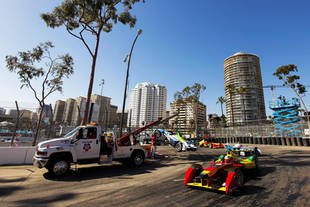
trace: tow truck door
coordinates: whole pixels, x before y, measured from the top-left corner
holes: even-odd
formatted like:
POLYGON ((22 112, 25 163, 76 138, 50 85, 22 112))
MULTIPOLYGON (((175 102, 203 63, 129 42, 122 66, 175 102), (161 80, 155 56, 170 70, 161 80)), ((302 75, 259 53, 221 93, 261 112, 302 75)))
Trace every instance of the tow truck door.
POLYGON ((78 141, 75 144, 75 148, 78 160, 97 159, 99 158, 100 150, 100 145, 98 137, 98 132, 96 127, 84 127, 86 128, 81 128, 82 132, 80 136, 78 141))

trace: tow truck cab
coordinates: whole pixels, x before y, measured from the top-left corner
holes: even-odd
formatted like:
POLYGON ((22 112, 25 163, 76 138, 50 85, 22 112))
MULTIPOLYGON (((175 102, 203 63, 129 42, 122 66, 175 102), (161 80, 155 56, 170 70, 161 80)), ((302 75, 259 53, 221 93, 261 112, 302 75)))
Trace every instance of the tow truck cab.
POLYGON ((104 136, 101 127, 95 124, 91 124, 89 125, 76 127, 62 138, 53 139, 38 143, 34 158, 34 165, 40 168, 45 167, 51 173, 59 176, 67 173, 72 163, 81 164, 100 163, 111 163, 112 160, 124 162, 130 162, 133 166, 138 166, 142 165, 147 154, 147 152, 138 144, 131 142, 124 146, 119 146, 114 133, 110 132, 104 136), (107 142, 106 135, 109 138, 107 142))

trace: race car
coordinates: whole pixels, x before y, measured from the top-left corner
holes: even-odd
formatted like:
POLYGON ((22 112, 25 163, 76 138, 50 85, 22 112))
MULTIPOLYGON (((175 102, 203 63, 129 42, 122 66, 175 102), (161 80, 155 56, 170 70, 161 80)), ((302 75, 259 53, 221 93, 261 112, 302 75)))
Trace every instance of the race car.
MULTIPOLYGON (((242 169, 247 170, 253 169, 256 170, 258 169, 258 158, 257 153, 253 150, 243 148, 245 149, 234 149, 236 150, 227 149, 226 156, 230 156, 236 164, 237 163, 238 163, 242 165, 242 169)), ((214 162, 221 162, 223 158, 224 155, 222 155, 214 162)))
POLYGON ((179 132, 175 133, 171 131, 167 131, 163 129, 157 129, 152 133, 157 134, 157 136, 161 136, 164 135, 168 141, 171 146, 175 148, 177 152, 186 151, 196 151, 197 149, 194 142, 191 140, 185 140, 179 132))
POLYGON ((224 145, 221 143, 219 143, 209 142, 204 139, 200 141, 199 144, 200 147, 207 147, 215 149, 220 148, 224 148, 224 145))
POLYGON ((226 150, 235 151, 251 151, 257 155, 255 156, 260 156, 262 155, 262 151, 258 148, 256 147, 246 146, 240 145, 239 143, 233 146, 231 146, 227 144, 225 146, 226 150))
POLYGON ((184 185, 190 187, 194 187, 198 188, 215 190, 224 192, 227 194, 231 194, 240 187, 242 187, 244 183, 244 175, 240 169, 242 165, 234 162, 231 157, 226 156, 222 162, 211 162, 207 168, 203 168, 202 165, 194 164, 190 167, 187 170, 184 177, 184 185))

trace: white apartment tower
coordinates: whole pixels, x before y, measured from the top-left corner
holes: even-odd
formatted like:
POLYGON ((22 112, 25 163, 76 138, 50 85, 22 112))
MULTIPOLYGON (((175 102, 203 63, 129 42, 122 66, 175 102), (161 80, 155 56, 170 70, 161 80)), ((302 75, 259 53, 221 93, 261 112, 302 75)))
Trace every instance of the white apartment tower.
POLYGON ((165 117, 166 110, 167 90, 165 86, 144 82, 145 83, 140 83, 136 85, 134 89, 132 89, 130 97, 129 109, 128 114, 128 126, 137 127, 143 126, 143 123, 147 124, 158 119, 160 117, 165 117))

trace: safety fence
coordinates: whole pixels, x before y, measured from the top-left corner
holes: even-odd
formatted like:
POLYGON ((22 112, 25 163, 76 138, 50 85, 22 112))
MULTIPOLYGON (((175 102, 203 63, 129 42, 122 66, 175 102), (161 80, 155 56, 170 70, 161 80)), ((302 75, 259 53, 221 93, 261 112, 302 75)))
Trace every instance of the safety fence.
POLYGON ((222 128, 218 128, 210 129, 209 131, 212 137, 269 137, 267 136, 274 137, 304 137, 309 135, 305 134, 305 129, 307 129, 308 128, 307 123, 303 122, 302 121, 299 125, 299 129, 300 133, 296 135, 296 133, 290 133, 290 131, 286 130, 282 132, 278 133, 277 132, 273 124, 262 124, 243 126, 230 127, 222 128))
POLYGON ((273 145, 294 146, 310 146, 310 138, 308 137, 212 137, 214 138, 209 138, 209 141, 213 142, 230 143, 250 144, 254 144, 273 145))

